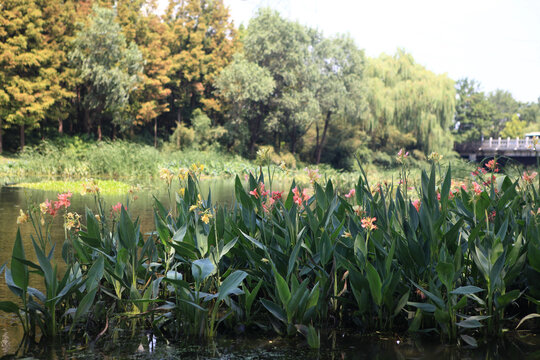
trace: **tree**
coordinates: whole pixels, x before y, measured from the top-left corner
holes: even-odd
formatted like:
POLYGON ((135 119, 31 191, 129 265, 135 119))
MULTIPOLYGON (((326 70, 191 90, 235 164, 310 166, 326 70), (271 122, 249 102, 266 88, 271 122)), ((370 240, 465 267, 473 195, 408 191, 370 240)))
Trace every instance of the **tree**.
POLYGON ((222 70, 231 60, 236 48, 236 31, 230 18, 229 13, 222 0, 169 0, 169 5, 165 15, 164 20, 168 27, 166 34, 166 44, 170 50, 172 63, 169 86, 172 99, 171 103, 176 111, 176 120, 179 124, 185 119, 190 119, 193 111, 199 108, 212 117, 216 117, 221 110, 221 105, 214 94, 215 90, 214 81, 222 70))
MULTIPOLYGON (((363 76, 365 61, 364 52, 358 49, 351 37, 342 36, 323 40, 316 44, 314 53, 316 68, 314 83, 315 91, 315 97, 319 103, 320 114, 315 122, 316 131, 315 160, 317 164, 321 161, 322 150, 325 146, 330 123, 340 121, 343 126, 347 123, 354 124, 358 123, 367 108, 366 91, 363 76)), ((337 128, 338 122, 333 129, 337 128)))
POLYGON ((471 141, 478 140, 485 136, 495 136, 495 128, 493 120, 496 111, 493 103, 488 100, 484 93, 479 90, 480 84, 473 79, 463 78, 456 82, 457 101, 455 118, 458 137, 459 141, 471 141))
POLYGON ((34 0, 6 0, 0 6, 0 152, 2 152, 2 128, 17 124, 20 128, 20 148, 23 149, 25 145, 25 127, 36 127, 46 115, 48 110, 54 102, 51 86, 51 80, 55 74, 55 70, 50 66, 55 52, 47 46, 47 40, 43 34, 44 21, 41 9, 34 0))
POLYGON ((427 153, 434 151, 450 151, 453 145, 452 137, 448 135, 448 131, 451 127, 455 109, 455 97, 454 82, 446 74, 440 75, 435 74, 416 63, 411 55, 402 50, 398 50, 394 56, 382 55, 378 58, 367 60, 366 75, 369 89, 368 94, 369 112, 364 124, 372 132, 383 131, 388 125, 393 125, 404 134, 411 133, 416 140, 416 147, 427 153))
POLYGON ((266 111, 268 115, 267 127, 274 133, 276 146, 279 148, 282 134, 289 143, 291 152, 296 153, 298 143, 309 127, 313 119, 320 111, 312 89, 313 73, 315 66, 312 60, 312 46, 318 33, 299 24, 282 18, 277 12, 269 9, 260 9, 256 17, 251 19, 244 40, 244 49, 247 60, 253 62, 269 71, 275 82, 275 88, 267 103, 266 111))
POLYGON ((126 111, 130 96, 132 92, 140 81, 140 74, 142 70, 142 56, 137 46, 132 42, 128 46, 119 26, 115 21, 116 16, 113 10, 94 6, 91 20, 78 32, 70 56, 71 61, 77 69, 82 82, 84 96, 83 105, 85 109, 85 121, 87 132, 91 131, 93 121, 97 120, 98 140, 102 139, 101 123, 104 112, 109 113, 113 119, 113 124, 125 128, 131 126, 132 122, 126 111))
POLYGON ((267 115, 265 112, 265 105, 266 101, 275 88, 275 82, 268 70, 248 61, 242 54, 236 54, 234 59, 222 72, 216 81, 216 86, 219 93, 230 106, 229 117, 229 126, 234 136, 241 139, 245 143, 247 143, 248 152, 253 155, 255 149, 255 145, 259 140, 263 132, 267 115))
POLYGON ((495 112, 492 119, 494 130, 493 132, 496 136, 504 127, 506 122, 510 121, 514 115, 519 111, 519 103, 512 96, 510 92, 498 89, 488 95, 488 101, 493 105, 495 112))
POLYGON ((501 133, 501 137, 506 138, 506 137, 513 138, 523 138, 525 133, 526 122, 521 120, 517 114, 513 114, 511 121, 506 122, 504 128, 501 133))
POLYGON ((48 71, 48 77, 50 81, 50 91, 54 99, 54 103, 48 109, 46 116, 47 119, 52 120, 58 124, 57 128, 59 133, 64 133, 64 128, 63 120, 67 119, 73 107, 73 101, 77 84, 77 77, 76 70, 69 64, 68 54, 71 48, 71 44, 74 38, 76 30, 75 24, 77 20, 83 20, 87 15, 88 10, 86 6, 81 6, 76 1, 52 0, 36 0, 42 10, 44 22, 43 34, 47 41, 47 46, 51 51, 51 65, 48 71))

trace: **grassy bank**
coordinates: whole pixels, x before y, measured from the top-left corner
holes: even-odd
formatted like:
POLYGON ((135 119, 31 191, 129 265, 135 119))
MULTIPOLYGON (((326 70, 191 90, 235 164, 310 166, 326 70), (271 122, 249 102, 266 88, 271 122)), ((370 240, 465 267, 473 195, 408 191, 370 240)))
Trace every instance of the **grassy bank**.
POLYGON ((14 186, 37 190, 50 191, 61 193, 69 192, 76 193, 84 193, 85 189, 84 185, 91 183, 99 188, 102 195, 111 195, 124 194, 128 193, 133 186, 124 182, 115 180, 95 180, 91 181, 83 180, 68 180, 64 181, 58 180, 42 180, 44 181, 32 182, 24 182, 18 183, 14 186))
MULTIPOLYGON (((155 181, 161 168, 167 168, 175 171, 181 168, 188 168, 193 164, 203 164, 204 168, 201 172, 200 177, 224 177, 236 175, 245 176, 259 171, 260 159, 251 160, 230 154, 212 151, 170 151, 157 149, 147 145, 124 141, 106 142, 86 142, 76 138, 70 138, 53 142, 44 141, 39 146, 26 148, 24 152, 10 157, 0 157, 0 180, 4 183, 26 183, 38 181, 68 180, 75 181, 89 178, 120 181, 129 184, 150 184, 155 181)), ((339 171, 326 165, 315 166, 294 161, 288 158, 286 166, 276 171, 274 176, 286 178, 295 177, 299 183, 307 183, 311 180, 305 168, 317 169, 322 180, 333 179, 339 186, 348 187, 354 184, 359 175, 358 168, 350 172, 339 171)), ((389 182, 396 181, 396 174, 403 170, 401 166, 384 168, 367 163, 363 165, 371 182, 389 182)), ((455 177, 465 178, 474 168, 465 162, 457 159, 444 159, 444 163, 452 162, 455 177)), ((412 178, 418 178, 421 170, 429 167, 427 163, 408 158, 406 171, 410 172, 412 178)), ((281 160, 279 155, 272 154, 272 162, 276 168, 281 160)))

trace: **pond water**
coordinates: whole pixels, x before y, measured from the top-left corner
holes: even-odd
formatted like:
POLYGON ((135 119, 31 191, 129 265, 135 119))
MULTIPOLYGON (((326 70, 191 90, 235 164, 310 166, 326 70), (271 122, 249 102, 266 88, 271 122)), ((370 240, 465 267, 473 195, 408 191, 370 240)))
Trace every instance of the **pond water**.
MULTIPOLYGON (((31 205, 41 203, 47 199, 56 200, 57 192, 26 189, 17 187, 1 186, 0 191, 0 266, 6 263, 9 265, 13 246, 18 228, 16 221, 21 209, 26 209, 31 205)), ((139 217, 142 234, 155 230, 153 213, 154 195, 167 207, 169 203, 168 196, 166 189, 162 184, 154 184, 154 188, 146 188, 137 194, 137 200, 130 202, 129 211, 133 217, 139 217)), ((208 179, 200 182, 201 192, 206 199, 211 188, 212 203, 217 204, 231 204, 234 200, 234 177, 224 179, 208 179)), ((22 333, 15 318, 0 311, 0 356, 10 352, 19 345, 22 333)), ((61 268, 64 263, 61 256, 61 250, 64 237, 63 221, 62 216, 57 216, 54 220, 51 230, 53 241, 57 242, 54 256, 61 272, 61 268)), ((94 197, 90 195, 82 195, 78 193, 73 193, 69 210, 84 215, 86 206, 95 211, 94 197)), ((26 255, 29 260, 37 262, 33 249, 31 237, 34 233, 33 227, 29 222, 20 226, 22 240, 26 255)), ((8 289, 2 273, 0 281, 0 301, 5 300, 17 302, 18 298, 8 289)), ((107 208, 119 202, 126 203, 126 195, 104 195, 103 198, 107 208)), ((277 189, 281 190, 290 185, 290 182, 284 181, 274 185, 277 189)), ((43 290, 41 284, 33 282, 30 277, 30 286, 43 290)))
MULTIPOLYGON (((124 358, 150 359, 155 358, 206 359, 412 359, 527 359, 540 359, 540 337, 530 333, 513 334, 501 342, 482 346, 478 349, 462 348, 399 338, 395 336, 363 336, 353 333, 331 333, 321 336, 322 347, 320 351, 312 351, 300 336, 290 340, 280 338, 271 333, 260 333, 248 330, 249 335, 235 337, 221 336, 210 344, 196 344, 187 341, 171 342, 155 338, 147 333, 134 336, 122 335, 121 329, 112 337, 88 344, 40 344, 29 348, 26 355, 36 358, 75 358, 79 359, 124 358)), ((17 229, 16 220, 21 209, 25 209, 31 204, 37 204, 47 199, 56 199, 56 193, 12 187, 0 187, 0 264, 9 263, 17 229)), ((132 216, 139 216, 143 233, 153 230, 154 226, 152 207, 154 195, 166 204, 168 200, 167 192, 163 188, 139 192, 137 200, 129 205, 132 216)), ((0 311, 0 357, 8 357, 18 351, 23 334, 16 318, 0 311)), ((202 194, 206 196, 211 187, 213 203, 232 203, 234 194, 234 179, 204 180, 201 185, 202 194)), ((85 205, 94 209, 93 196, 84 196, 74 193, 70 210, 84 215, 85 205)), ((57 244, 55 255, 58 264, 62 264, 61 247, 64 236, 61 217, 57 216, 52 231, 57 244)), ((25 224, 20 228, 26 255, 30 260, 36 261, 30 238, 33 230, 30 224, 25 224)), ((0 300, 17 301, 0 276, 0 300)), ((103 196, 108 208, 118 202, 125 202, 126 196, 103 196)), ((275 188, 285 189, 290 183, 280 183, 275 188)), ((39 284, 30 284, 39 288, 39 284)))

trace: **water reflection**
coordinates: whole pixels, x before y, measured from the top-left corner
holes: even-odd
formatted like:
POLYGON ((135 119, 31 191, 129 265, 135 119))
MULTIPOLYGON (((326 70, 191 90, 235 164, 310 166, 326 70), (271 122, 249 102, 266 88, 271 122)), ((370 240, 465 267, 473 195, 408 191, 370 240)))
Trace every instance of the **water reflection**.
POLYGON ((477 349, 447 345, 441 345, 422 340, 388 338, 373 336, 346 335, 331 333, 329 337, 322 339, 322 346, 320 350, 311 350, 300 337, 290 339, 275 338, 273 334, 261 334, 257 337, 250 336, 231 338, 222 336, 211 342, 168 341, 157 338, 152 334, 144 333, 131 337, 122 330, 117 330, 109 337, 83 345, 75 343, 65 344, 26 344, 25 355, 39 358, 108 359, 127 358, 146 359, 163 358, 192 360, 199 359, 302 359, 357 360, 424 359, 451 360, 463 359, 476 360, 515 359, 538 359, 540 342, 537 335, 531 334, 524 335, 510 334, 504 340, 484 345, 477 349), (337 337, 337 341, 332 341, 331 337, 337 337))

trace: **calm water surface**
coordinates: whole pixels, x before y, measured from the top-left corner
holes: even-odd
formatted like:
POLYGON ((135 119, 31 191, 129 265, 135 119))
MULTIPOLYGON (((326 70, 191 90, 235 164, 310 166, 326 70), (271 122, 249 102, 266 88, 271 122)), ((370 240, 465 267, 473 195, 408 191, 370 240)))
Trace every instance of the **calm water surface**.
MULTIPOLYGON (((36 358, 117 359, 129 358, 144 359, 162 358, 171 359, 320 359, 442 359, 540 359, 540 337, 533 334, 514 334, 503 342, 485 345, 478 349, 461 348, 392 337, 367 337, 356 334, 330 334, 322 337, 322 347, 320 351, 310 350, 302 339, 287 340, 276 338, 271 334, 253 334, 234 338, 221 337, 211 344, 197 344, 182 342, 167 342, 155 338, 150 334, 124 336, 120 330, 110 338, 82 346, 78 344, 40 344, 30 348, 28 356, 36 358)), ((56 199, 57 193, 11 187, 0 187, 0 266, 10 260, 13 244, 17 230, 16 220, 20 209, 26 209, 30 204, 39 203, 47 199, 56 199)), ((138 199, 130 205, 131 215, 140 217, 141 229, 144 234, 155 229, 152 209, 154 195, 167 204, 167 192, 163 190, 145 191, 138 194, 138 199)), ((18 350, 23 334, 16 318, 0 311, 0 357, 10 357, 18 350)), ((208 195, 208 188, 212 189, 213 203, 232 203, 234 194, 234 179, 202 181, 201 186, 203 195, 208 195)), ((70 210, 84 215, 85 206, 94 208, 93 196, 73 194, 70 210)), ((63 264, 61 257, 61 247, 64 236, 61 216, 57 216, 52 231, 57 244, 55 254, 58 264, 63 264)), ((30 260, 35 261, 30 236, 34 231, 29 223, 20 227, 26 255, 30 260)), ((17 301, 0 276, 0 300, 17 301)), ((126 196, 103 196, 108 208, 119 202, 125 202, 126 196)), ((282 189, 289 187, 288 183, 277 185, 282 189)), ((40 284, 34 282, 31 286, 41 288, 40 284)))

